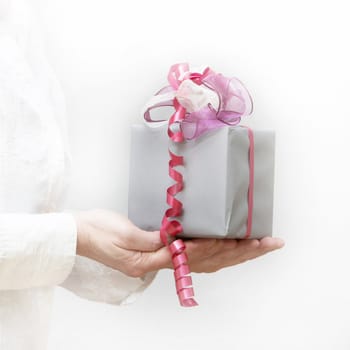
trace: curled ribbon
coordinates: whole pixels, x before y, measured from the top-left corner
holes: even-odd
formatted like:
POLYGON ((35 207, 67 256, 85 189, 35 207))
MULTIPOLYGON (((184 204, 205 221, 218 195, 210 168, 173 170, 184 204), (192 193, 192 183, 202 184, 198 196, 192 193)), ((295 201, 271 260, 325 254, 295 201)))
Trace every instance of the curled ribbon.
MULTIPOLYGON (((173 142, 178 143, 196 138, 209 131, 227 125, 235 126, 239 123, 242 116, 249 115, 252 111, 252 101, 248 92, 240 81, 235 78, 227 78, 220 74, 213 72, 210 68, 206 68, 202 73, 190 72, 187 63, 172 65, 168 75, 168 80, 170 85, 160 90, 145 109, 144 115, 145 121, 149 123, 162 122, 167 120, 153 120, 150 114, 151 110, 164 106, 173 106, 175 111, 168 121, 168 136, 173 142), (179 102, 176 92, 185 80, 189 80, 198 85, 202 85, 216 93, 219 101, 217 108, 209 103, 200 109, 189 111, 179 102)), ((176 154, 169 150, 169 176, 176 182, 167 189, 167 202, 169 206, 163 217, 160 230, 160 236, 164 245, 168 246, 172 259, 177 294, 181 305, 187 307, 198 305, 194 298, 194 294, 186 250, 185 243, 180 239, 176 239, 177 235, 183 232, 182 225, 176 218, 182 215, 183 205, 175 196, 184 189, 183 175, 174 168, 185 164, 183 157, 176 154)), ((248 194, 248 209, 247 232, 245 238, 249 237, 251 229, 253 194, 252 186, 250 186, 248 194)), ((252 184, 254 175, 253 160, 254 151, 253 134, 248 127, 248 134, 250 142, 250 184, 252 184)))
MULTIPOLYGON (((169 162, 169 176, 176 182, 167 189, 167 203, 170 207, 166 211, 163 217, 160 230, 161 239, 164 245, 168 246, 170 252, 172 257, 176 287, 177 292, 181 306, 189 307, 198 305, 194 298, 194 292, 192 286, 192 280, 190 276, 190 270, 188 264, 188 259, 185 250, 185 245, 182 239, 176 239, 170 243, 168 238, 175 237, 183 231, 182 224, 174 218, 182 215, 182 204, 179 200, 175 198, 176 194, 182 191, 183 187, 183 178, 182 174, 174 169, 177 166, 184 165, 183 157, 175 154, 169 150, 170 159, 169 162)), ((168 135, 171 140, 175 142, 183 142, 184 139, 181 130, 174 132, 171 128, 173 124, 180 122, 185 118, 185 109, 174 99, 175 112, 169 120, 168 129, 168 135)))

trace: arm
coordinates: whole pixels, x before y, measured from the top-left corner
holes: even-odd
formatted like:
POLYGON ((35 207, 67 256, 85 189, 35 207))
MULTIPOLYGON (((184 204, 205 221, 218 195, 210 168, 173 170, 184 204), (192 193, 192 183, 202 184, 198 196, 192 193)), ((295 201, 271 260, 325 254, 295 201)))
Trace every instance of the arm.
POLYGON ((73 216, 67 213, 23 214, 12 213, 10 214, 0 214, 0 290, 22 289, 34 287, 54 285, 61 283, 70 273, 74 263, 76 251, 76 224, 73 216))
MULTIPOLYGON (((171 268, 171 260, 167 248, 162 246, 158 231, 146 232, 136 227, 126 218, 113 212, 104 210, 94 210, 75 214, 61 213, 35 214, 0 214, 0 290, 20 289, 59 284, 80 296, 92 300, 116 304, 128 302, 151 283, 158 269, 171 268), (76 253, 82 256, 75 258, 76 253)), ((260 241, 254 240, 232 240, 194 239, 186 242, 190 265, 193 272, 211 272, 255 258, 283 246, 283 242, 277 238, 268 237, 260 241)))

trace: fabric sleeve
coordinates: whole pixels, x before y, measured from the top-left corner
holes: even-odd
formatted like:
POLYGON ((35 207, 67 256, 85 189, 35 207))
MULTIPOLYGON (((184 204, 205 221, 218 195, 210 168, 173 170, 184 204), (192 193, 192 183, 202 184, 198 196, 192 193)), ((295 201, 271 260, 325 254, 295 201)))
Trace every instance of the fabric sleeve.
POLYGON ((156 272, 151 272, 140 278, 129 277, 121 272, 108 267, 100 263, 84 257, 77 256, 73 269, 71 273, 61 286, 78 296, 87 300, 111 304, 122 305, 133 303, 136 299, 152 282, 156 276, 156 272))
POLYGON ((61 283, 70 273, 74 264, 76 253, 77 230, 74 218, 71 213, 22 214, 12 213, 10 214, 0 214, 0 290, 6 290, 23 289, 42 286, 56 285, 61 283))

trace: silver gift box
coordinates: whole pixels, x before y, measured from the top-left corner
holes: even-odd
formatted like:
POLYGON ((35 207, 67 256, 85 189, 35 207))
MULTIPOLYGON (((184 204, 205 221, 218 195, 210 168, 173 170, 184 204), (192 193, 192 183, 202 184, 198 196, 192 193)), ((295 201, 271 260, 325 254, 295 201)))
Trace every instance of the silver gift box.
MULTIPOLYGON (((164 213, 168 207, 166 200, 166 189, 175 182, 168 175, 169 146, 179 155, 184 155, 185 165, 176 168, 184 175, 184 189, 175 197, 183 203, 183 215, 178 218, 183 227, 183 237, 244 238, 247 228, 249 173, 249 141, 247 128, 241 127, 224 127, 201 136, 197 139, 176 145, 169 141, 167 133, 167 125, 154 128, 143 125, 132 125, 128 214, 131 221, 141 228, 147 230, 159 230, 164 213)), ((274 166, 274 152, 275 136, 273 131, 254 131, 254 142, 255 146, 254 157, 254 200, 251 238, 260 238, 272 235, 273 208, 274 166)))

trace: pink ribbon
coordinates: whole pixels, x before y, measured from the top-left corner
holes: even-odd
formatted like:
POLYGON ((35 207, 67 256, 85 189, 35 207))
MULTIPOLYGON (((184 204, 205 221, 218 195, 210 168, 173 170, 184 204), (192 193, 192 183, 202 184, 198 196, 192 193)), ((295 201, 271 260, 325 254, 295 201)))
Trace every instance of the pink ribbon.
POLYGON ((249 144, 249 156, 248 154, 249 162, 249 178, 248 199, 248 207, 247 224, 247 228, 246 233, 244 237, 246 239, 250 237, 252 228, 252 224, 253 208, 254 204, 253 202, 254 198, 253 193, 254 195, 254 176, 255 172, 254 165, 254 147, 255 149, 254 140, 254 136, 253 132, 250 128, 246 127, 244 128, 246 128, 248 132, 249 144))
MULTIPOLYGON (((252 111, 252 101, 248 92, 241 82, 235 78, 227 78, 220 74, 217 74, 207 67, 202 73, 190 72, 187 63, 172 65, 168 75, 169 85, 157 93, 162 94, 172 91, 176 91, 184 80, 189 79, 199 85, 203 85, 216 92, 219 98, 219 106, 216 111, 210 104, 198 110, 190 113, 174 98, 157 103, 148 108, 144 114, 145 120, 150 123, 160 121, 152 119, 150 113, 152 109, 164 106, 173 106, 175 111, 168 121, 168 136, 173 142, 177 143, 196 138, 209 131, 227 125, 235 126, 239 123, 242 116, 249 115, 252 111), (174 130, 174 126, 179 127, 174 130)), ((187 307, 198 305, 194 298, 194 294, 186 250, 183 240, 174 238, 183 232, 182 225, 176 218, 182 215, 183 205, 175 196, 184 189, 183 175, 174 168, 185 164, 183 157, 175 154, 169 150, 169 176, 176 182, 167 189, 167 202, 169 206, 163 217, 160 230, 160 236, 164 245, 168 246, 172 259, 177 294, 181 305, 187 307)), ((247 127, 250 145, 249 152, 249 167, 250 171, 248 197, 248 210, 247 229, 245 239, 251 235, 253 199, 254 169, 254 139, 252 130, 247 127)))
MULTIPOLYGON (((183 232, 182 224, 175 218, 182 215, 182 203, 175 198, 176 194, 182 191, 183 187, 183 178, 182 174, 174 169, 177 166, 184 165, 183 157, 175 154, 169 150, 170 159, 169 164, 169 176, 176 182, 167 189, 167 203, 169 207, 166 211, 163 217, 160 230, 160 236, 164 245, 168 246, 172 259, 176 288, 181 306, 189 307, 198 305, 194 298, 194 294, 191 277, 189 276, 190 272, 187 256, 185 252, 186 247, 182 239, 175 239, 171 244, 168 240, 183 232)), ((168 131, 168 135, 171 140, 175 142, 183 142, 183 135, 181 130, 175 132, 171 130, 172 125, 182 121, 185 116, 185 109, 179 104, 177 100, 174 100, 175 113, 169 118, 168 131)))
MULTIPOLYGON (((184 117, 180 125, 184 140, 189 140, 194 139, 211 130, 219 128, 228 125, 233 126, 238 124, 243 116, 251 114, 253 107, 252 100, 247 90, 241 82, 236 78, 228 78, 214 72, 210 68, 206 68, 203 73, 190 73, 188 63, 177 64, 172 66, 169 73, 168 78, 170 85, 160 90, 157 94, 160 95, 172 91, 176 91, 183 80, 190 79, 198 85, 203 85, 217 93, 219 100, 219 106, 217 110, 209 104, 201 109, 190 113, 186 112, 184 117)), ((174 99, 170 99, 153 105, 146 110, 144 114, 145 120, 150 123, 155 122, 164 121, 166 120, 153 120, 150 113, 153 109, 165 106, 174 106, 174 99)))

